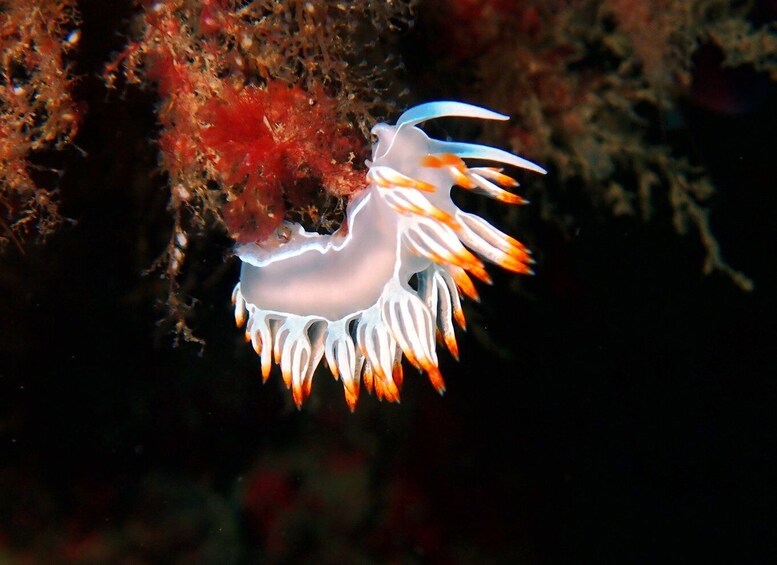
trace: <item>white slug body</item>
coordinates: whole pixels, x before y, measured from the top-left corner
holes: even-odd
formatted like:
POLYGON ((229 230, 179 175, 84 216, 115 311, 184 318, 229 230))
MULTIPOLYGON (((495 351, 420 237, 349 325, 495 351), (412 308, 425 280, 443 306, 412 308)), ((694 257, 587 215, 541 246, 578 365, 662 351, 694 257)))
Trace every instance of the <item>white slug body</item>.
POLYGON ((368 166, 368 187, 349 203, 344 226, 330 236, 307 232, 298 224, 285 223, 281 233, 264 242, 237 246, 236 253, 242 262, 241 277, 233 292, 237 324, 242 327, 247 315, 246 336, 261 357, 262 378, 267 379, 274 361, 279 367, 298 408, 310 392, 314 372, 324 357, 333 375, 343 381, 347 405, 354 410, 361 384, 380 398, 398 402, 402 379, 402 356, 427 373, 435 389, 444 392, 435 347, 435 336, 441 337, 453 356, 458 357, 453 321, 464 327, 459 291, 475 300, 478 296, 467 272, 489 283, 489 278, 478 256, 517 273, 530 273, 531 254, 518 242, 479 217, 460 210, 451 199, 450 190, 454 184, 514 205, 525 201, 500 187, 518 186, 512 178, 491 167, 468 168, 462 159, 471 158, 499 162, 541 173, 545 170, 519 156, 487 146, 432 140, 417 125, 436 117, 454 116, 504 120, 507 116, 464 103, 444 101, 419 105, 405 112, 394 126, 380 123, 371 130, 376 138, 368 166), (410 285, 413 275, 416 279, 415 289, 410 285))

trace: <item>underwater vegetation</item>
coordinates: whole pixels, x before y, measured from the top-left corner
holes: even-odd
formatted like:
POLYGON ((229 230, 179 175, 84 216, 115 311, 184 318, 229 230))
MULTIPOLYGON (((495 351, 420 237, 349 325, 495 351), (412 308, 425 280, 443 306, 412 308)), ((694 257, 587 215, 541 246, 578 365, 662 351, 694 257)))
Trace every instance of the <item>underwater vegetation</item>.
POLYGON ((81 117, 80 105, 71 92, 75 78, 68 62, 68 55, 78 45, 80 34, 77 27, 78 13, 74 1, 32 2, 5 0, 0 3, 0 142, 0 253, 12 242, 22 254, 26 240, 43 241, 63 222, 58 210, 58 197, 55 171, 35 159, 43 153, 58 150, 73 142, 81 117))
MULTIPOLYGON (((0 563, 280 562, 527 563, 671 561, 679 556, 752 563, 760 541, 776 539, 774 508, 764 495, 773 481, 774 401, 773 357, 775 297, 771 149, 776 96, 777 4, 771 0, 422 0, 406 1, 116 0, 108 11, 103 0, 0 0, 0 563), (404 110, 431 100, 458 100, 511 116, 504 122, 442 118, 422 125, 431 138, 483 144, 525 157, 549 170, 542 178, 505 167, 531 205, 512 208, 457 189, 454 205, 483 217, 533 250, 535 277, 515 277, 492 268, 493 287, 477 283, 482 304, 463 303, 469 332, 438 336, 454 355, 439 355, 448 390, 442 400, 423 378, 406 375, 399 406, 362 396, 355 410, 355 393, 319 373, 301 412, 276 376, 263 385, 256 356, 230 318, 229 295, 240 270, 235 247, 287 235, 285 221, 325 237, 347 227, 346 207, 365 193, 374 123, 395 124, 404 110)), ((374 395, 393 400, 396 389, 385 387, 374 395)))
POLYGON ((552 175, 534 195, 542 201, 543 218, 572 227, 576 223, 569 206, 584 197, 590 200, 592 212, 652 220, 655 209, 670 205, 673 225, 678 234, 692 233, 705 249, 703 272, 722 272, 745 291, 752 288, 752 280, 728 264, 713 230, 710 217, 715 188, 685 132, 683 106, 692 103, 710 106, 714 96, 733 98, 716 106, 721 112, 738 113, 764 99, 764 83, 777 80, 777 37, 772 3, 719 0, 657 0, 646 2, 627 0, 490 1, 454 2, 449 13, 434 1, 427 9, 436 52, 449 74, 472 79, 450 81, 452 96, 467 96, 511 114, 513 125, 493 135, 518 152, 527 154, 550 168, 552 175), (754 91, 734 94, 722 75, 729 69, 742 67, 753 71, 754 91), (718 72, 718 83, 702 81, 701 73, 718 72), (470 34, 455 33, 471 21, 470 34))

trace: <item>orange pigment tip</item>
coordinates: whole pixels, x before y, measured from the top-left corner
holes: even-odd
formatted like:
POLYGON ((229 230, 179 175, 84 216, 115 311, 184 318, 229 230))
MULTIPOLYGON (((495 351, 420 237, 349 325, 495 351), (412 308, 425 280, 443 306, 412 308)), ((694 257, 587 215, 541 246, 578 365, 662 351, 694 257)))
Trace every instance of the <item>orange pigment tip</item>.
POLYGON ((367 176, 384 188, 394 188, 396 187, 409 188, 425 192, 434 192, 436 188, 435 185, 404 175, 392 169, 387 169, 383 170, 377 171, 367 176))
POLYGON ((475 286, 465 271, 459 268, 451 272, 457 286, 467 297, 476 302, 480 302, 480 298, 475 286))
POLYGON ((515 179, 505 174, 501 173, 501 169, 492 167, 481 167, 483 168, 471 169, 473 172, 477 172, 502 186, 511 187, 516 187, 520 185, 515 179))
POLYGON ((398 388, 401 388, 403 383, 404 377, 402 365, 398 361, 393 367, 392 374, 392 378, 398 388))
POLYGON ((467 328, 466 321, 462 308, 456 308, 453 312, 454 318, 459 326, 465 332, 467 328))
POLYGON ((456 361, 459 361, 459 352, 457 343, 454 334, 450 333, 443 336, 444 338, 444 342, 447 348, 456 361))
POLYGON ((437 367, 433 366, 426 370, 428 377, 433 386, 439 394, 444 394, 446 390, 444 380, 441 373, 437 367))
POLYGON ((244 309, 236 309, 235 314, 235 321, 238 328, 242 327, 245 324, 246 320, 246 313, 244 309))
POLYGON ((345 399, 349 409, 352 413, 355 411, 356 405, 358 401, 358 397, 359 393, 357 388, 355 393, 350 390, 350 389, 346 387, 344 393, 345 399))

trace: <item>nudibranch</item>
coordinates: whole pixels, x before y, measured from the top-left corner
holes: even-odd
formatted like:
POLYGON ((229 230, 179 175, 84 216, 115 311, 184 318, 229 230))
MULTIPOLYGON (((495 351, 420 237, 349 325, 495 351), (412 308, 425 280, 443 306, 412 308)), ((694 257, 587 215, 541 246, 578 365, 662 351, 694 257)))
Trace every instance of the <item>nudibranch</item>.
POLYGON ((331 235, 306 232, 301 225, 285 222, 269 240, 237 246, 235 252, 242 262, 240 279, 232 293, 238 327, 246 323, 245 336, 260 357, 263 380, 268 378, 273 362, 277 364, 298 408, 310 393, 313 376, 323 357, 334 377, 342 380, 347 405, 354 410, 361 385, 381 399, 398 402, 403 379, 402 354, 417 368, 426 372, 435 389, 442 394, 446 388, 438 367, 435 338, 444 343, 455 358, 459 358, 453 322, 466 329, 459 293, 477 301, 478 295, 468 273, 485 282, 491 282, 481 258, 517 273, 530 273, 531 254, 523 245, 478 216, 459 209, 449 195, 454 184, 512 205, 526 202, 519 196, 503 189, 519 185, 498 168, 487 166, 467 167, 465 158, 500 163, 544 174, 544 169, 523 158, 490 146, 432 139, 418 127, 422 122, 439 117, 465 117, 504 121, 509 117, 480 107, 453 101, 438 101, 419 105, 404 112, 393 126, 381 122, 373 127, 372 159, 367 161, 366 188, 349 201, 343 226, 331 235))

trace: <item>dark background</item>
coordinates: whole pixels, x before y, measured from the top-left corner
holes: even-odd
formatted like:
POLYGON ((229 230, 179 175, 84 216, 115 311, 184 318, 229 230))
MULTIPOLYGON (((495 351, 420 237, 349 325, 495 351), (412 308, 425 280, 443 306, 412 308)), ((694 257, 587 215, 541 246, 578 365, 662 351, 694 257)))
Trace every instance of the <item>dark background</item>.
MULTIPOLYGON (((491 269, 496 285, 481 289, 482 304, 466 306, 470 331, 460 336, 461 363, 440 355, 449 391, 440 399, 425 379, 409 370, 400 405, 382 404, 363 393, 355 414, 348 414, 340 384, 319 373, 309 402, 298 413, 276 374, 262 386, 256 357, 233 324, 229 297, 239 269, 224 236, 204 236, 194 242, 197 308, 193 328, 208 344, 174 347, 156 324, 165 282, 142 273, 164 247, 171 221, 166 211, 165 177, 156 173, 154 94, 131 89, 107 94, 97 74, 110 52, 121 48, 128 10, 94 16, 85 2, 78 95, 89 105, 76 150, 57 156, 64 215, 76 219, 42 246, 30 246, 23 256, 10 247, 0 262, 0 562, 340 562, 525 563, 708 561, 751 563, 777 558, 775 391, 775 257, 777 99, 773 88, 743 112, 713 112, 690 100, 682 108, 695 154, 715 181, 712 224, 727 260, 755 280, 753 292, 743 292, 722 275, 702 275, 703 251, 695 237, 676 235, 666 209, 647 225, 633 219, 603 219, 593 208, 580 208, 576 233, 567 234, 527 213, 526 227, 538 258, 537 276, 515 283, 512 276, 491 269)), ((732 74, 725 77, 747 96, 751 76, 732 74)))

